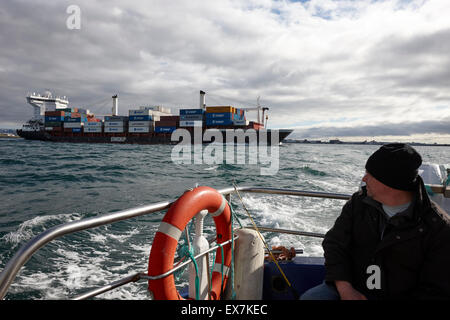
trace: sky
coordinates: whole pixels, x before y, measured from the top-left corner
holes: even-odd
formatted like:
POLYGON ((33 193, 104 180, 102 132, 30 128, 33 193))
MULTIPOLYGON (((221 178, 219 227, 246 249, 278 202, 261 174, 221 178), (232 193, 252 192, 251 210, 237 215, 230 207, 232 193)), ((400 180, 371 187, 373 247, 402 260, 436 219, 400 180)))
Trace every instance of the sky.
MULTIPOLYGON (((32 107, 27 104, 25 97, 29 92, 43 92, 48 89, 56 95, 68 96, 71 107, 84 107, 99 115, 109 114, 112 104, 111 95, 119 95, 119 113, 125 115, 132 109, 142 105, 162 105, 171 108, 175 114, 179 108, 199 107, 199 90, 206 91, 206 105, 232 105, 236 107, 256 107, 258 96, 261 105, 269 108, 268 128, 295 128, 292 138, 307 139, 378 140, 450 143, 450 10, 450 0, 308 0, 297 1, 277 0, 189 0, 96 1, 88 0, 53 1, 35 0, 1 0, 0 8, 0 128, 18 128, 32 116, 32 107), (80 8, 80 29, 68 28, 67 23, 74 11, 66 12, 70 4, 80 8)), ((249 119, 255 121, 255 112, 250 112, 249 119)))

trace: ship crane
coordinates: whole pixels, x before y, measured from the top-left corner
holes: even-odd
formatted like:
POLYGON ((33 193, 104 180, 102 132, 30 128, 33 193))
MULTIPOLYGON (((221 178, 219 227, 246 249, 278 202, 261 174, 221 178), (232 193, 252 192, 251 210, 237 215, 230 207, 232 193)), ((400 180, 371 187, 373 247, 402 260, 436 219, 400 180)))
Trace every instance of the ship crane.
MULTIPOLYGON (((257 119, 259 124, 263 124, 265 127, 264 121, 264 117, 265 111, 267 111, 270 109, 267 107, 262 107, 259 102, 260 98, 259 96, 257 99, 257 107, 249 108, 241 108, 247 111, 257 111, 257 119), (262 118, 261 115, 261 110, 262 112, 262 118)), ((268 118, 268 116, 266 114, 266 121, 268 118)), ((267 121, 265 122, 267 123, 267 121)))

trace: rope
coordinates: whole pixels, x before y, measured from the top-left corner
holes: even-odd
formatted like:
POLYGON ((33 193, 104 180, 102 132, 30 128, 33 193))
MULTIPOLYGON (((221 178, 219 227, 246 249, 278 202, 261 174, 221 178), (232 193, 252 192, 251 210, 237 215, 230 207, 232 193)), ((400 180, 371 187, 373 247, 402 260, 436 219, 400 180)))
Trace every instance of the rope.
POLYGON ((223 297, 223 293, 224 275, 224 252, 222 244, 218 243, 217 244, 221 250, 221 292, 220 296, 223 297))
MULTIPOLYGON (((196 300, 200 300, 200 294, 199 296, 200 291, 199 272, 198 266, 196 261, 194 257, 194 251, 192 247, 190 247, 186 244, 179 247, 181 248, 178 250, 178 254, 181 258, 180 262, 186 258, 184 257, 189 257, 194 265, 196 274, 195 277, 195 290, 196 300)), ((190 234, 189 229, 189 224, 186 226, 187 230, 187 234, 185 238, 190 234)), ((176 276, 181 276, 185 269, 184 267, 179 274, 176 276)), ((186 242, 188 242, 186 238, 186 242)))
MULTIPOLYGON (((230 208, 231 214, 231 239, 232 237, 231 250, 232 254, 231 261, 231 300, 235 300, 236 298, 236 294, 234 286, 234 259, 235 261, 234 252, 234 229, 233 218, 235 215, 234 211, 231 204, 231 201, 227 201, 230 208)), ((241 227, 242 229, 242 224, 241 227)))
POLYGON ((266 242, 262 236, 257 226, 245 205, 241 196, 240 195, 234 182, 233 183, 234 188, 235 186, 235 190, 240 199, 245 210, 252 223, 255 230, 268 251, 271 258, 273 260, 284 279, 288 286, 291 290, 296 300, 298 300, 299 296, 296 290, 292 286, 287 277, 280 266, 266 242))

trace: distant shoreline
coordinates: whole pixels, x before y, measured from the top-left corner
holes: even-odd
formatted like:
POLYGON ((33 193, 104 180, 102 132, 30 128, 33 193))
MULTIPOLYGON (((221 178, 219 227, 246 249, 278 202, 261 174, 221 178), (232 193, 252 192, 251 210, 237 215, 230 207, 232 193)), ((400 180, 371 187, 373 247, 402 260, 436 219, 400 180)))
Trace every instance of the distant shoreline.
POLYGON ((10 134, 0 133, 0 138, 14 138, 12 139, 17 138, 21 138, 17 135, 14 135, 10 134))
MULTIPOLYGON (((394 143, 393 142, 383 141, 374 141, 376 140, 368 141, 364 141, 360 142, 356 141, 341 141, 337 139, 333 140, 325 141, 318 140, 296 139, 286 139, 282 142, 284 143, 288 143, 309 144, 335 144, 358 145, 382 145, 390 143, 394 143)), ((413 142, 405 142, 408 144, 414 146, 450 146, 450 144, 427 143, 413 142)))

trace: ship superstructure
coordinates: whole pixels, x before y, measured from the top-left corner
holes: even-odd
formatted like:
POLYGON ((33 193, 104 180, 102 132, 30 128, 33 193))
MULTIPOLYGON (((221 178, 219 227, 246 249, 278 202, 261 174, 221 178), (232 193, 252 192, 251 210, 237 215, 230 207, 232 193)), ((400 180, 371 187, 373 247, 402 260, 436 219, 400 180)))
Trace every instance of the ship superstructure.
POLYGON ((47 90, 42 94, 33 92, 26 95, 26 99, 29 104, 33 107, 33 116, 28 122, 24 124, 22 130, 27 131, 38 131, 42 130, 45 122, 45 111, 54 111, 58 109, 63 109, 68 107, 69 102, 66 96, 53 96, 52 92, 47 90))

